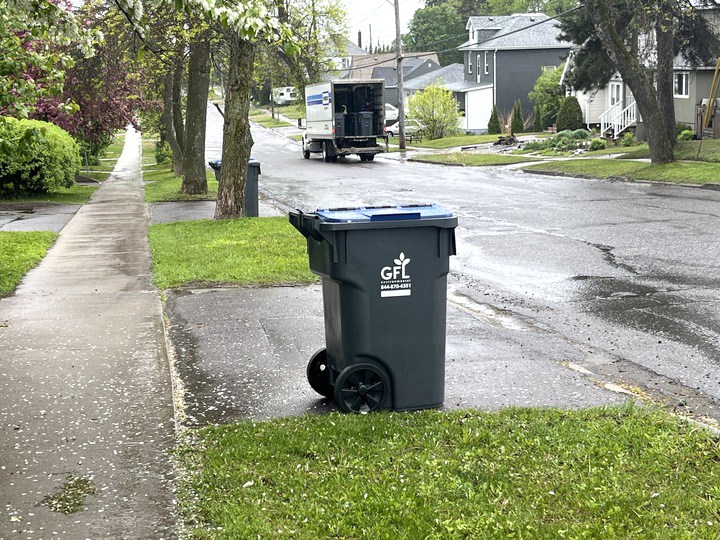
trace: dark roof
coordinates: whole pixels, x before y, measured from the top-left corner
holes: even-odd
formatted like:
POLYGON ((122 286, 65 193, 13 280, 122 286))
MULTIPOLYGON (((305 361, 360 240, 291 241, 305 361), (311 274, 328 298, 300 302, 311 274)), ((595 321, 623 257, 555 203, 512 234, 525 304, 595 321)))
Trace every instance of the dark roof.
POLYGON ((444 86, 453 84, 463 82, 464 78, 464 68, 463 64, 455 63, 416 77, 406 82, 404 86, 406 90, 419 90, 433 82, 437 82, 444 86))
POLYGON ((492 16, 470 17, 465 29, 476 31, 476 40, 469 40, 460 46, 458 50, 526 49, 555 48, 570 48, 572 43, 559 40, 560 30, 554 20, 550 19, 547 15, 539 13, 529 13, 504 16, 492 16))
MULTIPOLYGON (((352 77, 358 79, 367 79, 371 77, 374 68, 379 67, 394 67, 396 59, 395 53, 379 53, 362 56, 356 56, 353 58, 352 77)), ((415 52, 407 53, 403 54, 403 63, 407 65, 412 65, 411 62, 420 57, 421 61, 431 60, 439 64, 437 54, 432 52, 415 52)))
MULTIPOLYGON (((393 87, 397 86, 397 72, 396 67, 384 66, 374 67, 372 73, 372 79, 383 79, 385 82, 385 87, 393 87)), ((414 78, 415 77, 410 77, 413 71, 428 61, 434 62, 434 60, 430 58, 407 58, 403 59, 403 73, 406 81, 414 78)))

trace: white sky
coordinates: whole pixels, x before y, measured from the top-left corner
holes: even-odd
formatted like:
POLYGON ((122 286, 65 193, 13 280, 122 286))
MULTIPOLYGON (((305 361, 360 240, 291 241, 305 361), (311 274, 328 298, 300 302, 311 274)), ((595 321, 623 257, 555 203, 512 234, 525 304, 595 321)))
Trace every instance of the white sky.
MULTIPOLYGON (((349 39, 356 44, 358 31, 362 31, 362 39, 363 49, 368 45, 370 30, 369 26, 372 25, 372 38, 373 46, 377 45, 379 39, 381 44, 390 45, 395 36, 394 0, 344 0, 350 23, 350 32, 349 39)), ((400 0, 399 7, 402 33, 407 33, 407 25, 416 10, 424 6, 424 0, 400 0)))

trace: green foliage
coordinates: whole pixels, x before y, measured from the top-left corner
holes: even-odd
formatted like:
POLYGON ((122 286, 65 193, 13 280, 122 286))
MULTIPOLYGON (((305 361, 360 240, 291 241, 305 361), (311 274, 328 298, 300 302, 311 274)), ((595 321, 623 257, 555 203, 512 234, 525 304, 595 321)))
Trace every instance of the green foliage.
POLYGON ((493 153, 489 154, 481 154, 457 152, 451 152, 453 153, 420 155, 415 158, 411 158, 410 161, 428 161, 437 163, 470 166, 499 166, 534 161, 537 159, 527 158, 519 156, 493 153))
POLYGON ((0 117, 0 140, 2 146, 0 150, 0 198, 16 197, 31 194, 45 193, 53 189, 64 187, 68 188, 73 185, 75 177, 79 172, 81 163, 78 145, 72 137, 62 129, 47 122, 0 117))
POLYGON ((517 100, 513 108, 511 122, 511 133, 515 134, 524 132, 524 120, 522 114, 522 108, 520 100, 517 100))
POLYGON ((692 127, 690 125, 683 123, 677 123, 675 127, 676 127, 676 132, 678 136, 684 131, 692 131, 692 127))
POLYGON ((465 29, 467 18, 462 16, 456 7, 450 1, 439 5, 427 6, 416 10, 408 26, 408 33, 403 36, 403 42, 406 52, 418 52, 439 50, 438 57, 441 65, 445 66, 454 63, 462 63, 462 53, 454 49, 467 39, 467 33, 465 29))
POLYGON ((606 149, 607 145, 606 146, 606 141, 603 139, 598 137, 591 140, 589 148, 590 151, 596 151, 606 149))
POLYGON ((297 540, 336 539, 592 539, 615 540, 633 538, 672 539, 707 539, 716 538, 720 475, 718 441, 709 433, 660 410, 634 405, 580 410, 521 409, 510 408, 497 412, 471 411, 401 413, 308 415, 203 428, 178 449, 180 473, 179 510, 190 539, 292 538, 297 540))
POLYGON ((628 147, 635 146, 638 144, 637 140, 634 134, 627 131, 622 137, 620 141, 620 146, 624 147, 628 147))
POLYGON ((695 132, 691 129, 687 129, 689 130, 684 130, 680 132, 677 138, 677 142, 681 142, 693 140, 696 136, 695 132))
POLYGON ((422 127, 423 132, 428 139, 439 139, 456 133, 461 117, 457 103, 452 92, 442 87, 437 83, 432 83, 421 91, 412 95, 409 101, 410 117, 416 120, 422 127))
POLYGON ((565 130, 545 139, 527 142, 523 147, 523 151, 530 151, 535 152, 549 150, 556 152, 568 152, 585 146, 589 137, 589 131, 582 129, 578 129, 573 131, 569 130, 565 130))
POLYGON ((0 298, 12 294, 24 275, 44 257, 47 250, 54 242, 58 235, 50 232, 10 232, 0 231, 0 281, 0 298))
POLYGON ((494 104, 492 111, 490 119, 488 125, 488 134, 501 134, 502 132, 498 111, 496 106, 494 104))
POLYGON ((155 159, 157 164, 172 163, 172 152, 170 148, 169 144, 166 140, 162 140, 158 139, 155 143, 155 159))
POLYGON ((534 106, 533 113, 533 117, 532 130, 535 132, 539 132, 544 131, 543 123, 543 119, 544 111, 540 104, 536 102, 534 106))
POLYGON ((535 102, 536 107, 542 112, 533 125, 533 131, 543 131, 555 123, 563 100, 564 90, 560 83, 560 79, 564 68, 564 64, 552 69, 545 69, 536 81, 532 91, 529 94, 530 101, 535 102))
POLYGON ((558 131, 571 130, 581 129, 583 125, 583 116, 581 108, 577 99, 573 96, 568 96, 563 99, 558 115, 556 123, 558 131))

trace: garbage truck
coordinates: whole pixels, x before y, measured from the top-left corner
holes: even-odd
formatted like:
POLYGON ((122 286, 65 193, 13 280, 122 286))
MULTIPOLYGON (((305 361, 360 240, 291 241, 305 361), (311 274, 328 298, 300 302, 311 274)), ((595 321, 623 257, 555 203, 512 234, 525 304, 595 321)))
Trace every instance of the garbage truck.
MULTIPOLYGON (((384 81, 375 79, 369 80, 336 80, 305 86, 306 113, 305 130, 301 140, 303 157, 309 159, 311 153, 320 153, 325 162, 335 162, 339 157, 356 154, 360 157, 361 161, 372 161, 375 155, 385 150, 378 142, 385 140, 385 128, 384 81)), ((304 125, 301 118, 299 125, 304 125)))

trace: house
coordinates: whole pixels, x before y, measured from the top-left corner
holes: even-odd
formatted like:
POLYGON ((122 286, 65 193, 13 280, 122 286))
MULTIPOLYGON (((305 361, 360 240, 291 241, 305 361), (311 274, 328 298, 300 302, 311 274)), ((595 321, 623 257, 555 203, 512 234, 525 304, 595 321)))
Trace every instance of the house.
MULTIPOLYGON (((402 63, 403 79, 405 85, 411 80, 422 75, 437 70, 440 66, 432 57, 411 57, 409 58, 404 58, 402 63)), ((389 103, 399 107, 397 83, 397 70, 396 66, 377 66, 372 69, 371 79, 383 79, 385 82, 385 93, 384 98, 386 103, 389 103)))
POLYGON ((334 35, 327 47, 325 60, 330 70, 337 70, 323 74, 323 80, 330 80, 340 78, 348 78, 354 63, 356 57, 364 57, 368 55, 367 51, 358 46, 346 37, 338 35, 334 35))
POLYGON ((464 55, 464 87, 462 91, 465 100, 466 130, 481 131, 486 129, 493 105, 502 113, 510 113, 516 100, 520 100, 525 117, 532 112, 532 105, 528 96, 543 69, 559 66, 570 53, 571 43, 559 40, 560 30, 554 21, 542 13, 522 13, 506 16, 492 16, 470 17, 467 24, 468 40, 458 48, 464 55))
MULTIPOLYGON (((379 67, 388 67, 392 68, 396 66, 396 53, 379 53, 375 54, 358 55, 353 57, 353 64, 348 75, 351 79, 367 80, 372 78, 373 70, 379 67)), ((409 59, 418 58, 423 58, 431 61, 439 66, 439 60, 436 53, 432 52, 412 52, 403 54, 403 63, 408 62, 409 59)))

